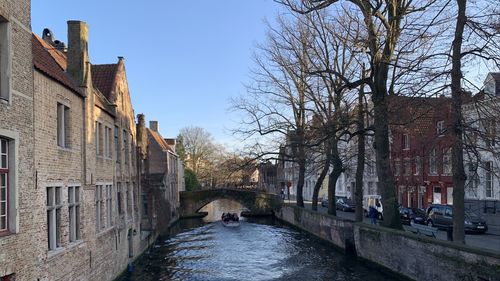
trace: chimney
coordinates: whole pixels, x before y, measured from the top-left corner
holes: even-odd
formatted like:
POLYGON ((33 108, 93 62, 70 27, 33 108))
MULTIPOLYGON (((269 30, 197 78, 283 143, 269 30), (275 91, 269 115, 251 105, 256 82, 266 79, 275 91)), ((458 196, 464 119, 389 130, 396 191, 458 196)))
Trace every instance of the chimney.
POLYGON ((150 121, 149 127, 150 129, 151 130, 155 132, 158 132, 158 121, 150 121))
POLYGON ((141 159, 146 159, 148 141, 147 137, 145 121, 145 117, 144 114, 138 114, 137 117, 138 121, 136 129, 137 133, 136 137, 137 139, 137 144, 139 148, 141 159))
POLYGON ((72 21, 67 21, 68 27, 67 73, 74 79, 77 86, 86 87, 88 82, 89 74, 88 42, 88 28, 86 23, 81 21, 72 21))

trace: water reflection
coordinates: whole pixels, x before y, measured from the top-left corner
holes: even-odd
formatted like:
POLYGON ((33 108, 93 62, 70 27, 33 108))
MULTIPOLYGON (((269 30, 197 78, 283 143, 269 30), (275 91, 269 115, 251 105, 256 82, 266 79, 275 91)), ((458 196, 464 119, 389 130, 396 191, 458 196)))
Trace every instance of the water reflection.
MULTIPOLYGON (((150 253, 143 256, 136 266, 135 271, 128 276, 124 276, 121 280, 305 280, 390 280, 390 278, 379 273, 365 268, 355 261, 347 258, 335 251, 330 247, 304 234, 268 221, 264 224, 249 220, 243 221, 237 228, 225 228, 220 222, 220 215, 224 212, 239 212, 243 209, 239 203, 221 200, 209 206, 204 211, 209 212, 209 216, 203 220, 189 220, 192 225, 184 225, 184 230, 168 239, 162 241, 150 253)), ((181 221, 180 225, 188 221, 181 221)))

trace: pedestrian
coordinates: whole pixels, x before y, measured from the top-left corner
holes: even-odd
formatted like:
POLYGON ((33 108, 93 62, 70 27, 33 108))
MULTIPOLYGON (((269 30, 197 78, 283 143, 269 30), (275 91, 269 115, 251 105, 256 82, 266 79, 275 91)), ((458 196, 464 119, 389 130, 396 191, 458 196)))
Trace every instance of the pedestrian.
POLYGON ((378 212, 373 206, 369 206, 369 216, 371 223, 371 224, 376 225, 377 225, 377 220, 378 212))
POLYGON ((285 199, 284 188, 281 188, 280 195, 281 195, 281 199, 285 200, 283 199, 285 199))

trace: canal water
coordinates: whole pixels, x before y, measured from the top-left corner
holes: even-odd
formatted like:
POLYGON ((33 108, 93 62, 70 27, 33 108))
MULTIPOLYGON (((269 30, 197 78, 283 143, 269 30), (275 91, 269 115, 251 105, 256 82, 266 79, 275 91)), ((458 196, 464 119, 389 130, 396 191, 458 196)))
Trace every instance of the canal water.
POLYGON ((239 227, 229 228, 223 226, 220 221, 222 212, 239 212, 243 210, 242 206, 235 202, 226 200, 218 200, 208 205, 202 210, 210 213, 203 219, 181 220, 176 226, 176 233, 167 238, 159 240, 155 246, 134 264, 133 272, 120 277, 119 281, 188 280, 218 281, 275 280, 369 280, 378 281, 394 279, 375 270, 366 267, 354 259, 342 255, 330 246, 306 234, 282 225, 270 218, 257 220, 243 218, 239 227))

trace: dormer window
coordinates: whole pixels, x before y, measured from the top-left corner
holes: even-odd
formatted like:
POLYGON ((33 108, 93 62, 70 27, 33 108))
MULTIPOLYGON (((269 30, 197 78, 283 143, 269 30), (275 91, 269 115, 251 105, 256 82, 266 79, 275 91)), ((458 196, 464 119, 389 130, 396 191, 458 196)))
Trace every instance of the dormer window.
POLYGON ((440 136, 444 135, 445 130, 444 125, 444 121, 440 120, 442 121, 438 121, 436 125, 436 131, 438 136, 440 136))

